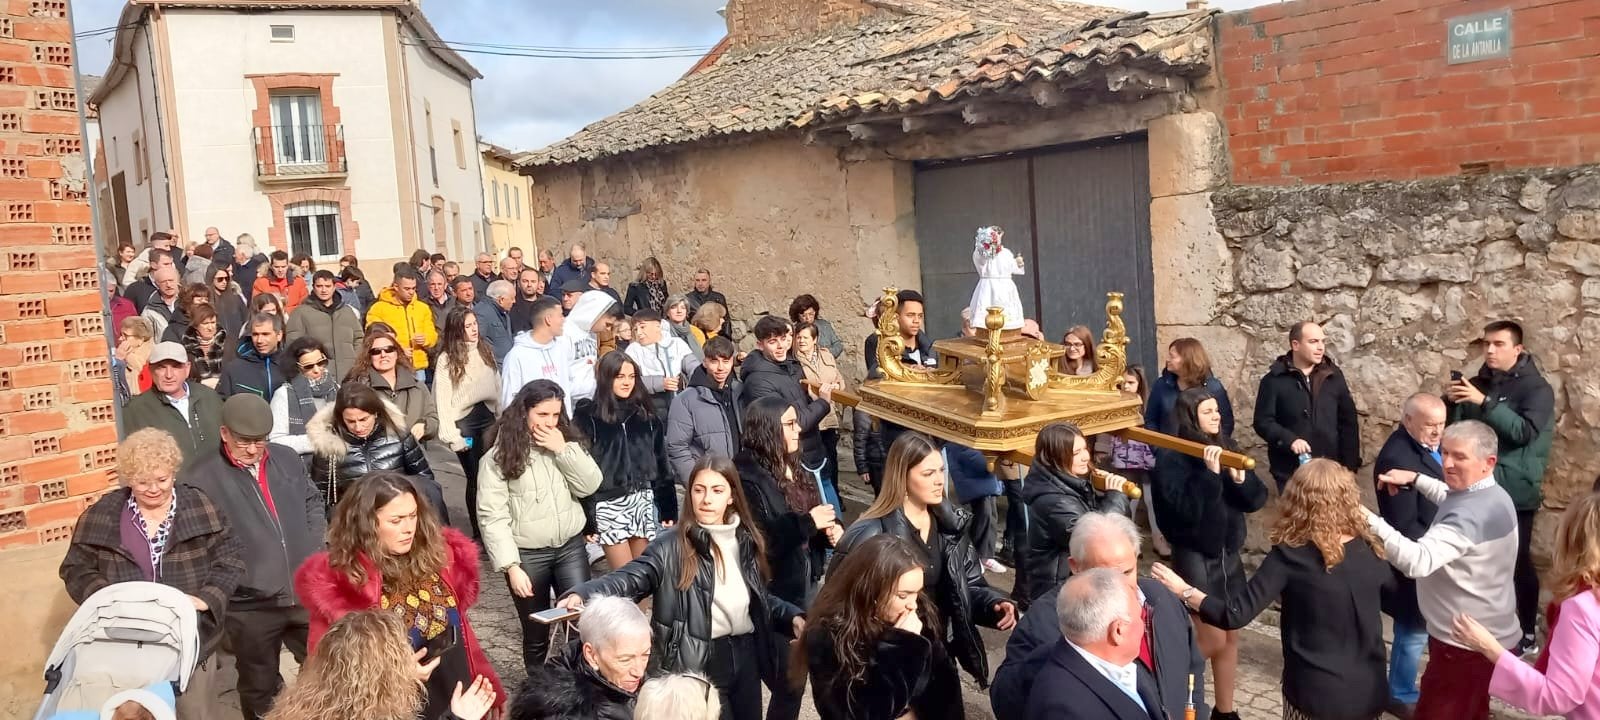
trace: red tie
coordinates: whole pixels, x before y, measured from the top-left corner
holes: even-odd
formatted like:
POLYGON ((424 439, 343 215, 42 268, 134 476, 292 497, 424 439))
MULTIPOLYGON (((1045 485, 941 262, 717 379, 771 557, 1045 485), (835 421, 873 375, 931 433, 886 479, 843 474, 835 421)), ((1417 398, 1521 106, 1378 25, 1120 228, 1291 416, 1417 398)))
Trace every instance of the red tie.
POLYGON ((1145 632, 1142 638, 1139 653, 1139 659, 1153 674, 1155 670, 1152 649, 1152 635, 1153 629, 1150 619, 1151 615, 1150 607, 1147 603, 1141 609, 1141 620, 1144 625, 1145 632))

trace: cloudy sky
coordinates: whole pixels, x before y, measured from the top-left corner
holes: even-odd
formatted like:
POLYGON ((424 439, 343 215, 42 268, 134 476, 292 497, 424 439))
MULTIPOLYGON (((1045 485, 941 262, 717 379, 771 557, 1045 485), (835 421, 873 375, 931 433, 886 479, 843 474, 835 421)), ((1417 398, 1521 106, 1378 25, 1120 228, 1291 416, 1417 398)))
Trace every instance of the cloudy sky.
MULTIPOLYGON (((716 13, 728 0, 423 0, 424 11, 446 41, 493 45, 591 49, 622 48, 614 54, 667 54, 681 57, 614 60, 589 60, 480 54, 464 54, 486 76, 474 86, 479 135, 492 142, 518 150, 535 149, 571 134, 587 124, 632 105, 680 77, 696 60, 689 55, 713 45, 724 35, 724 23, 716 13), (660 53, 640 48, 674 48, 660 53)), ((116 25, 123 0, 72 0, 75 27, 79 34, 116 25)), ((79 38, 79 61, 84 73, 101 74, 109 61, 111 34, 79 38)), ((1182 7, 1183 0, 1112 0, 1106 3, 1134 10, 1167 10, 1182 7)), ((1276 0, 1213 0, 1212 5, 1228 9, 1258 5, 1276 0)), ((495 49, 526 56, 526 50, 495 49)), ((558 50, 558 56, 578 53, 558 50)))

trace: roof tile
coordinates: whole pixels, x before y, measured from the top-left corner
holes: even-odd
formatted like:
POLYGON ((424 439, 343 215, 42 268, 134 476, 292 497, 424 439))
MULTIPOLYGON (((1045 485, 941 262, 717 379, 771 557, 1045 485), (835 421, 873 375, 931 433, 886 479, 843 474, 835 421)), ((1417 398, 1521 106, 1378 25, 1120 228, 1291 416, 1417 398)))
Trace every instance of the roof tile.
POLYGON ((1036 77, 1061 82, 1110 65, 1131 65, 1153 73, 1192 76, 1210 70, 1210 10, 1151 15, 1056 0, 872 0, 883 10, 855 24, 782 44, 751 49, 726 48, 722 56, 630 108, 589 125, 568 138, 520 158, 525 166, 558 166, 654 148, 692 143, 720 136, 815 127, 873 113, 905 113, 954 98, 1005 90, 1036 77))

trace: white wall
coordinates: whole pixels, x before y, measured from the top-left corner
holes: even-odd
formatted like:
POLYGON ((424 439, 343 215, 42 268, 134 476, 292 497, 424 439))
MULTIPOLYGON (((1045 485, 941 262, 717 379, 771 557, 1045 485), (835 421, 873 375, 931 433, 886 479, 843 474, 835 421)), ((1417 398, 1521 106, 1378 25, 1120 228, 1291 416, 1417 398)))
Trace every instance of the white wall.
POLYGON ((394 132, 388 100, 389 79, 384 66, 383 23, 393 21, 386 13, 328 11, 245 14, 206 10, 168 10, 167 14, 182 140, 190 228, 216 225, 227 235, 250 231, 263 243, 272 222, 271 207, 265 193, 290 187, 257 183, 251 134, 258 96, 249 75, 292 73, 335 74, 332 103, 340 109, 349 173, 344 181, 329 181, 325 187, 348 186, 352 191, 350 212, 361 230, 353 252, 364 258, 401 256, 398 180, 394 159, 394 132), (294 42, 271 42, 271 25, 294 25, 294 42))
POLYGON ((149 35, 144 28, 135 29, 131 46, 134 65, 100 105, 100 136, 105 147, 107 166, 106 186, 110 188, 112 175, 125 174, 126 197, 130 236, 128 240, 138 245, 142 243, 141 222, 148 232, 164 231, 176 225, 172 216, 166 167, 163 158, 163 141, 158 116, 169 109, 157 107, 154 76, 151 69, 149 35), (134 151, 134 138, 143 135, 142 151, 149 164, 149 179, 139 182, 134 151))
POLYGON ((445 254, 453 259, 470 258, 489 244, 488 238, 475 237, 472 229, 484 216, 483 184, 470 82, 419 44, 409 29, 402 28, 402 52, 408 86, 407 94, 414 130, 413 153, 417 175, 418 206, 414 208, 422 233, 422 247, 433 249, 433 220, 431 201, 434 195, 443 196, 447 218, 445 225, 449 235, 445 254), (438 163, 439 183, 434 184, 428 156, 427 107, 432 109, 433 134, 438 163), (452 132, 452 119, 460 124, 465 168, 458 166, 452 132), (453 203, 459 204, 462 230, 459 244, 454 236, 454 224, 449 215, 453 203))

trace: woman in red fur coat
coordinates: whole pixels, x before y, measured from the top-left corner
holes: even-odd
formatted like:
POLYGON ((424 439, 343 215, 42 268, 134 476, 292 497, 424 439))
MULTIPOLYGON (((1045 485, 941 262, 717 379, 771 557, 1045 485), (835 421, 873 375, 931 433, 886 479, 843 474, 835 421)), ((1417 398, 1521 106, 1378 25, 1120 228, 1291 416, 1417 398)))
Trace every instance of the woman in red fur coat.
POLYGON ((470 688, 477 677, 487 677, 494 686, 496 712, 504 707, 505 693, 468 622, 467 611, 479 598, 479 547, 457 530, 439 525, 438 517, 405 475, 380 471, 360 479, 347 488, 328 527, 328 550, 310 557, 296 573, 296 590, 310 617, 309 649, 313 653, 331 624, 350 612, 375 609, 389 610, 400 616, 418 661, 418 676, 427 690, 424 720, 448 717, 452 697, 470 688))

